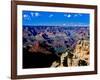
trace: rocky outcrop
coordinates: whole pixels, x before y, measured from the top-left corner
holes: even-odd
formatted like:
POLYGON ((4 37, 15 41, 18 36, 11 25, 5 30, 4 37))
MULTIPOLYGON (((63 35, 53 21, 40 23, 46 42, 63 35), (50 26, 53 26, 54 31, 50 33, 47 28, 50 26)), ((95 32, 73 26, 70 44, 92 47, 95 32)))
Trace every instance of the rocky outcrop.
POLYGON ((83 63, 83 65, 89 65, 89 61, 90 55, 89 56, 90 51, 89 46, 90 48, 89 44, 89 40, 79 40, 77 43, 77 44, 73 53, 74 54, 73 59, 73 65, 71 66, 76 66, 80 65, 78 66, 82 65, 82 61, 83 63))
POLYGON ((89 41, 87 40, 79 40, 77 43, 75 48, 73 52, 72 53, 68 52, 62 53, 60 56, 60 61, 58 62, 59 61, 54 61, 51 66, 52 67, 63 67, 76 66, 85 66, 89 65, 89 57, 90 59, 89 52, 89 41))

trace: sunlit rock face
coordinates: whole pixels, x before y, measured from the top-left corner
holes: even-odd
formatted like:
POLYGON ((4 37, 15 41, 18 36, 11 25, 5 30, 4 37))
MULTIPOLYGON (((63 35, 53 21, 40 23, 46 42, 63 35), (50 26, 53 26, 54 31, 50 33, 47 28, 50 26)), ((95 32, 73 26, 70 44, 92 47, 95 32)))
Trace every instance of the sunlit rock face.
POLYGON ((69 52, 62 53, 60 57, 60 61, 58 62, 59 61, 54 61, 51 66, 52 67, 64 67, 77 66, 88 66, 90 61, 89 60, 90 56, 89 58, 89 40, 79 40, 76 45, 75 49, 74 49, 73 53, 67 53, 69 52))
POLYGON ((89 40, 79 40, 77 43, 77 44, 73 53, 74 54, 73 59, 73 66, 78 66, 79 64, 79 66, 83 65, 84 66, 85 65, 89 65, 89 57, 90 59, 89 55, 90 51, 89 53, 89 40), (83 62, 83 63, 82 64, 82 62, 83 62))
POLYGON ((65 65, 65 67, 69 66, 68 63, 68 52, 64 52, 66 53, 62 53, 60 56, 60 61, 54 61, 51 66, 52 67, 64 67, 65 65))

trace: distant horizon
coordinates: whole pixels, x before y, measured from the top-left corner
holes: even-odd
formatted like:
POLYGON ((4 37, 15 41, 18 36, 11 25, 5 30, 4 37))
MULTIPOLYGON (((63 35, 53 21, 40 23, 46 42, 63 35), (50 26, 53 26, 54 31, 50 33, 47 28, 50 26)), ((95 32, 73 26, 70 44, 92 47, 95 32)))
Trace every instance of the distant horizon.
POLYGON ((72 26, 70 27, 79 26, 85 27, 90 25, 80 25, 82 24, 79 25, 75 24, 77 25, 73 24, 75 25, 64 25, 66 26, 62 25, 22 25, 25 26, 56 26, 67 27, 72 26))
POLYGON ((33 26, 40 26, 38 25, 45 26, 76 26, 74 25, 79 26, 81 25, 82 26, 89 26, 90 22, 90 15, 85 13, 72 13, 58 12, 50 12, 36 11, 23 11, 22 16, 22 25, 33 26))
POLYGON ((22 25, 25 26, 62 26, 63 27, 74 26, 72 27, 77 26, 84 26, 82 27, 86 26, 90 26, 88 25, 65 25, 67 26, 59 25, 22 25))

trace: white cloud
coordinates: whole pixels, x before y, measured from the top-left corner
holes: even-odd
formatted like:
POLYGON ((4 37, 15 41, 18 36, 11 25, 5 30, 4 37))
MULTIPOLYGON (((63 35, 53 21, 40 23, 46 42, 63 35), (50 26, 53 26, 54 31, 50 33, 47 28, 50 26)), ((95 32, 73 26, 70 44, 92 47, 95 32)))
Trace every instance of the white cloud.
POLYGON ((49 16, 50 18, 54 16, 55 15, 51 14, 49 16))
POLYGON ((67 17, 70 18, 71 16, 69 13, 67 17))
POLYGON ((35 14, 35 16, 39 16, 40 15, 37 11, 35 14))
POLYGON ((31 16, 34 16, 34 14, 35 13, 31 12, 31 16))
POLYGON ((41 15, 37 12, 33 13, 35 12, 31 12, 31 15, 32 17, 36 16, 37 17, 41 15))
POLYGON ((30 16, 26 14, 23 15, 24 19, 29 20, 30 20, 30 16))
POLYGON ((75 14, 74 17, 77 17, 79 15, 75 14))
POLYGON ((70 18, 71 16, 71 14, 64 14, 65 17, 70 18))
POLYGON ((29 16, 25 14, 24 13, 23 17, 26 18, 29 16))
POLYGON ((80 14, 75 14, 74 17, 82 16, 82 14, 78 13, 80 14))

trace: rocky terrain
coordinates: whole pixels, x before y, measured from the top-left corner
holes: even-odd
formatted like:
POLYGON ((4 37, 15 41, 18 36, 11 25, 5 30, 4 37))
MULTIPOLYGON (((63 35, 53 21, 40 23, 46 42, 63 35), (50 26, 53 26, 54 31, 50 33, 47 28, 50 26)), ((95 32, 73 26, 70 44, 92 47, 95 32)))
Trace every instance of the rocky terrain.
POLYGON ((36 68, 53 67, 59 67, 80 66, 85 66, 89 65, 89 28, 87 27, 74 27, 68 26, 70 27, 56 26, 23 26, 23 68, 36 68))
POLYGON ((62 53, 62 55, 60 57, 60 63, 56 61, 53 62, 51 66, 52 67, 58 67, 71 66, 85 66, 89 65, 89 41, 87 40, 79 40, 76 45, 75 48, 75 50, 73 52, 69 54, 68 52, 62 53))

